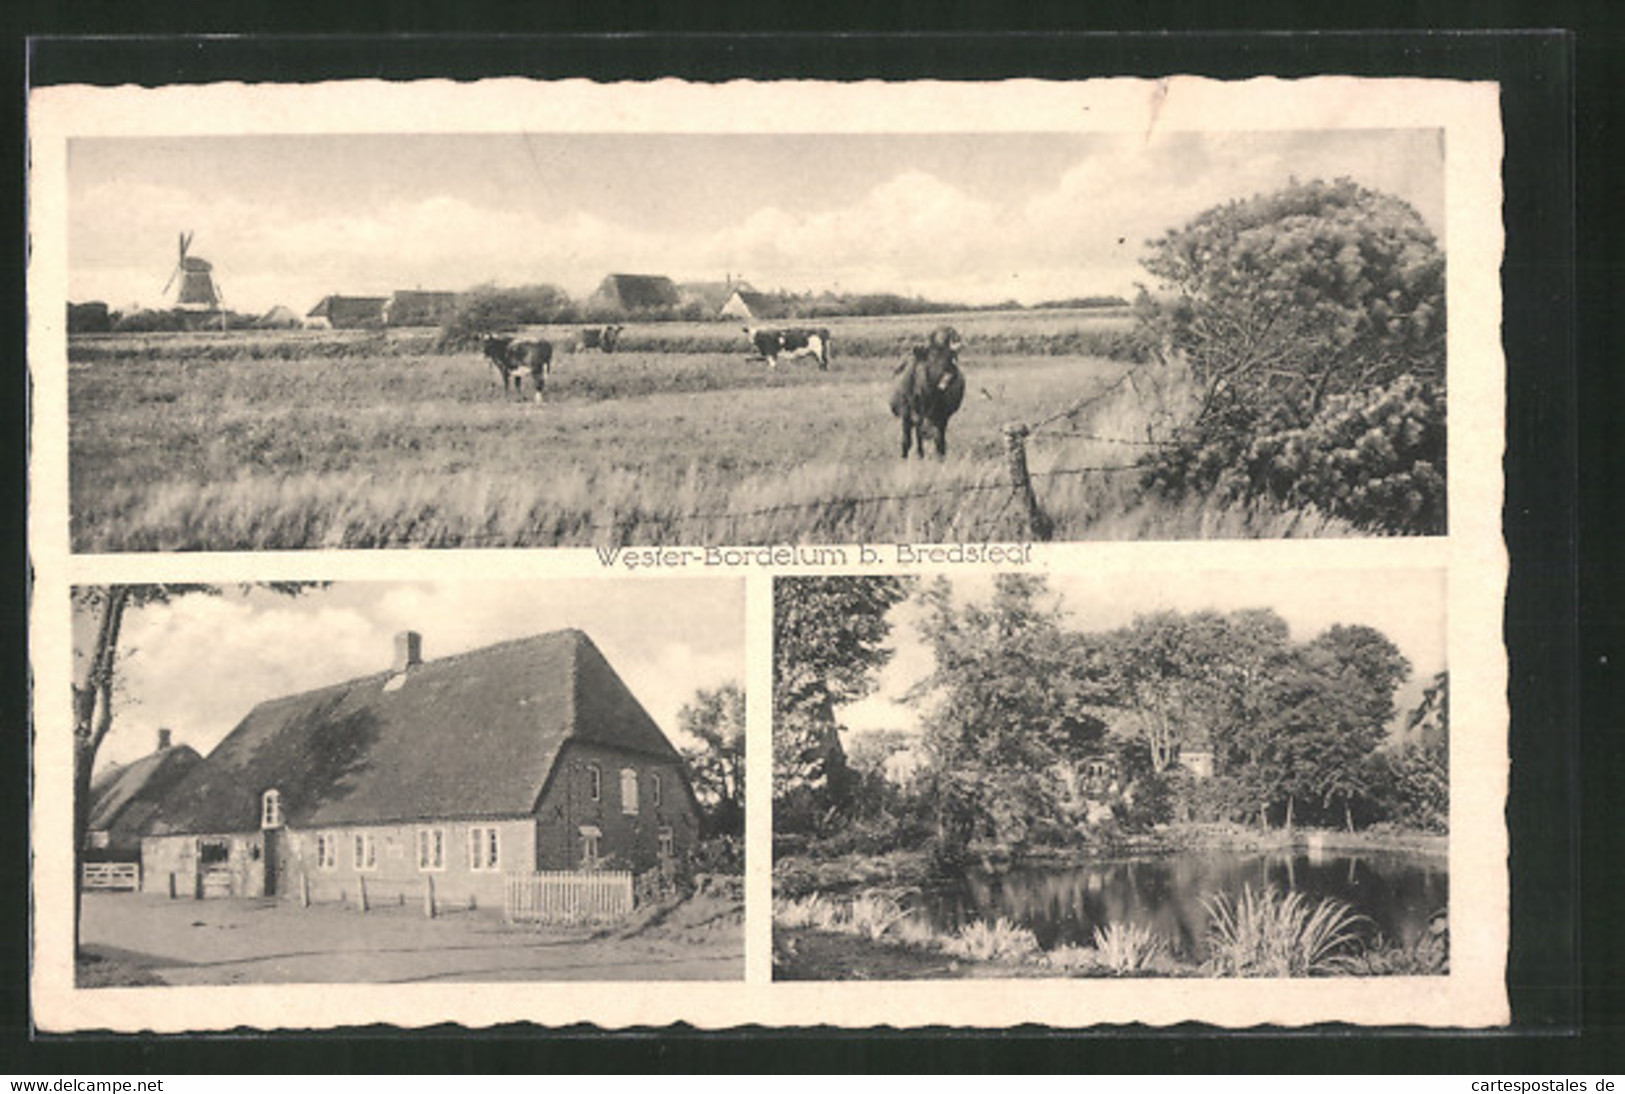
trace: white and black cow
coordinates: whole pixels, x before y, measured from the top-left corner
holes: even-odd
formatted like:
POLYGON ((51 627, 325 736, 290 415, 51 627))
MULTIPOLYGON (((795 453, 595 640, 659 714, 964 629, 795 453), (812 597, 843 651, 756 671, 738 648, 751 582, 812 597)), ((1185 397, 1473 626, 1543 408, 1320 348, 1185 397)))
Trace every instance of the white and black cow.
POLYGON ((606 325, 601 327, 582 328, 579 338, 579 348, 583 350, 598 349, 607 354, 614 354, 619 335, 624 327, 620 325, 606 325))
POLYGON ((546 375, 551 369, 553 346, 546 340, 517 341, 511 337, 486 335, 481 338, 482 350, 500 375, 504 395, 508 396, 510 381, 513 394, 522 395, 523 380, 527 374, 531 377, 536 401, 542 402, 546 375))
POLYGON ((830 351, 830 335, 826 328, 795 328, 773 329, 744 327, 754 351, 754 359, 764 360, 770 368, 775 368, 780 357, 791 358, 808 356, 817 361, 821 370, 828 370, 830 351))

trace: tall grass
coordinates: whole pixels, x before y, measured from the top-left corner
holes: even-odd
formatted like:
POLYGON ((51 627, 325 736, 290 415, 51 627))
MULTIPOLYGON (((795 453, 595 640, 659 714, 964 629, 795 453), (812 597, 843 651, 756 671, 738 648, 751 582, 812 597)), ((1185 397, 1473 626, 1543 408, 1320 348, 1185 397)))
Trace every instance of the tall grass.
POLYGON ((1167 940, 1148 926, 1113 921, 1104 928, 1095 927, 1094 938, 1097 962, 1118 975, 1125 975, 1146 969, 1158 958, 1168 952, 1167 940))
POLYGON ((1270 885, 1257 893, 1247 884, 1237 899, 1223 893, 1202 901, 1209 917, 1209 956, 1204 969, 1213 975, 1243 977, 1300 977, 1348 971, 1351 957, 1361 942, 1361 927, 1370 921, 1339 899, 1323 898, 1312 908, 1300 892, 1282 893, 1270 885))
POLYGON ((1037 939, 1031 931, 1020 927, 1002 916, 991 922, 977 920, 962 926, 956 935, 942 943, 943 951, 968 960, 987 962, 1024 962, 1033 958, 1040 951, 1037 939))
MULTIPOLYGON (((1020 505, 1012 502, 1000 431, 1007 421, 1036 421, 1121 377, 1124 366, 1101 360, 1011 356, 967 362, 971 393, 950 427, 948 459, 904 462, 899 456, 900 429, 887 409, 888 363, 841 360, 827 373, 800 366, 769 371, 732 356, 624 354, 566 359, 548 382, 546 403, 505 401, 479 354, 376 355, 275 361, 178 359, 144 354, 70 368, 70 520, 75 549, 93 551, 395 547, 489 547, 975 541, 1029 538, 1020 505)), ((1353 532, 1313 513, 1254 504, 1169 503, 1141 491, 1136 448, 1056 434, 1036 434, 1029 450, 1036 492, 1060 539, 1322 536, 1353 532)), ((1159 404, 1140 370, 1098 407, 1089 431, 1140 436, 1159 404)))

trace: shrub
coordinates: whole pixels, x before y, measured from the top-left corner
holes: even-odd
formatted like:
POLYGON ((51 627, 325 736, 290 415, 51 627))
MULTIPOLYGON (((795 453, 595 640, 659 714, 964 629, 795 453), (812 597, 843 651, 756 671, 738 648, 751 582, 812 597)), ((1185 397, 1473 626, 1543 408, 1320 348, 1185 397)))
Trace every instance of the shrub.
POLYGON ((806 897, 775 900, 773 906, 773 920, 776 925, 789 929, 813 929, 829 931, 836 930, 840 917, 840 908, 818 892, 806 897))
POLYGON ((854 899, 847 911, 847 918, 850 930, 854 933, 863 935, 873 941, 878 941, 886 932, 907 915, 896 901, 882 894, 868 893, 854 899))
POLYGON ((455 310, 442 329, 439 346, 443 350, 463 349, 473 344, 480 334, 527 325, 575 321, 578 315, 564 290, 550 284, 507 289, 485 286, 459 297, 455 310))
POLYGON ((1025 961, 1039 950, 1036 938, 1030 930, 1018 926, 1003 916, 991 923, 980 920, 963 925, 955 936, 943 944, 945 952, 970 960, 987 962, 1000 961, 1025 961))
POLYGON ((1226 501, 1265 497, 1289 506, 1310 506, 1365 528, 1400 534, 1443 534, 1446 529, 1446 401, 1443 388, 1404 375, 1385 387, 1333 396, 1316 416, 1301 427, 1284 411, 1259 416, 1239 406, 1191 427, 1181 441, 1151 457, 1147 484, 1174 495, 1209 492, 1226 501))
POLYGON ((1094 932, 1096 961, 1118 975, 1124 975, 1147 968, 1152 961, 1168 951, 1167 942, 1148 926, 1111 922, 1104 929, 1097 927, 1094 932))
POLYGON ((1277 192, 1214 208, 1152 243, 1145 265, 1169 291, 1160 298, 1143 291, 1135 307, 1140 338, 1189 370, 1201 397, 1179 445, 1153 459, 1152 482, 1174 493, 1215 489, 1230 497, 1268 496, 1391 533, 1432 534, 1444 531, 1445 339, 1444 256, 1418 214, 1401 200, 1344 181, 1295 183, 1277 192))
POLYGON ((1209 917, 1207 970, 1215 975, 1245 977, 1297 977, 1346 971, 1351 950, 1359 944, 1361 924, 1370 921, 1336 898, 1322 898, 1312 910, 1300 892, 1281 893, 1270 885, 1257 894, 1248 884, 1236 900, 1224 894, 1202 900, 1209 917))
POLYGON ((1070 971, 1087 971, 1097 968, 1100 964, 1099 954, 1095 948, 1068 944, 1053 948, 1043 956, 1042 963, 1049 968, 1070 971))
POLYGON ((1371 976, 1435 976, 1449 974, 1449 936, 1447 915, 1440 911, 1430 919, 1428 930, 1409 947, 1388 944, 1379 936, 1366 951, 1350 960, 1346 970, 1354 975, 1371 976))

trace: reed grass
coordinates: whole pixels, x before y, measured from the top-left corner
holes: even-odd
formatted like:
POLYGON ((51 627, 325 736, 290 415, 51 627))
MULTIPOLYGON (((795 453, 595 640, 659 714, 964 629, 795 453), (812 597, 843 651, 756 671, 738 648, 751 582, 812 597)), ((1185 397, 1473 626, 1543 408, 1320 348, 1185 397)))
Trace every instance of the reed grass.
POLYGON ((1220 894, 1202 901, 1209 917, 1209 956, 1204 969, 1213 975, 1243 977, 1300 977, 1350 971, 1350 959, 1361 943, 1361 928, 1371 922, 1340 899, 1322 898, 1312 907, 1300 892, 1282 893, 1271 885, 1258 892, 1246 884, 1238 897, 1220 894))

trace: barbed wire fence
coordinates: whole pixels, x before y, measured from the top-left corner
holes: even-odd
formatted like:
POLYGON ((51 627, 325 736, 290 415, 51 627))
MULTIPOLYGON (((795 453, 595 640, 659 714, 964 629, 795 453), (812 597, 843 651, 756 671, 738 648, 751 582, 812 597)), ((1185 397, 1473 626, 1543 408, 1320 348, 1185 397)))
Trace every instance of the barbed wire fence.
MULTIPOLYGON (((873 494, 849 494, 806 501, 779 503, 747 509, 716 509, 658 515, 662 524, 718 526, 728 528, 724 538, 733 539, 742 523, 795 513, 828 512, 833 508, 912 502, 937 497, 1002 492, 1004 498, 996 510, 957 532, 977 539, 1007 526, 1009 510, 1016 506, 1024 533, 1043 543, 1053 538, 1057 526, 1043 505, 1035 484, 1062 478, 1146 471, 1143 459, 1032 471, 1028 459, 1028 444, 1035 440, 1083 440, 1142 453, 1164 450, 1178 443, 1177 439, 1131 438, 1099 433, 1077 426, 1081 416, 1121 391, 1154 362, 1144 362, 1128 369, 1108 384, 1034 423, 1008 422, 1002 428, 1004 458, 1002 471, 981 481, 873 494)), ((524 530, 446 532, 446 546, 515 546, 544 527, 540 524, 524 530)), ((630 544, 641 514, 633 513, 604 519, 570 523, 574 532, 604 536, 615 545, 630 544)), ((368 547, 405 547, 440 545, 426 542, 411 524, 394 533, 369 537, 368 547)))

